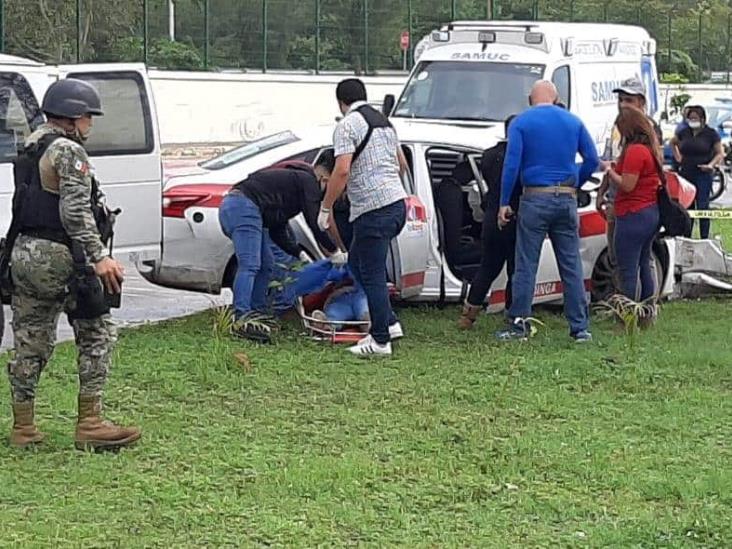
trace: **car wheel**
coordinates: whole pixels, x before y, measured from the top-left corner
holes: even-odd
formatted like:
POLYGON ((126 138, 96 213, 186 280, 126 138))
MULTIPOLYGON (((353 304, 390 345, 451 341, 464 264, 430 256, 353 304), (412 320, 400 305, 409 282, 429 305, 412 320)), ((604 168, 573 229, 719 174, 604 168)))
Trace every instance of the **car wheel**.
MULTIPOLYGON (((607 248, 601 254, 593 270, 591 296, 593 302, 598 303, 606 300, 613 295, 620 292, 619 281, 615 273, 615 269, 612 263, 607 248)), ((655 297, 660 296, 664 279, 664 268, 663 263, 656 250, 652 251, 652 259, 651 264, 656 292, 655 297)))
POLYGON ((715 171, 712 186, 712 190, 710 198, 711 201, 717 200, 719 198, 723 195, 726 189, 727 183, 727 173, 725 170, 717 168, 715 171))

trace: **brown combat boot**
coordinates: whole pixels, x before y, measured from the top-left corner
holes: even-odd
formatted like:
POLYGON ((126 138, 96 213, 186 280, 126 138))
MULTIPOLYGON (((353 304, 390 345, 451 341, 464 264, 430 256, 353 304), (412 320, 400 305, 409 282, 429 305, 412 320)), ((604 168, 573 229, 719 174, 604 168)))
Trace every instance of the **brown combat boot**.
POLYGON ((477 306, 473 306, 466 302, 463 306, 462 312, 460 317, 458 321, 458 325, 459 329, 464 330, 468 330, 472 329, 473 325, 476 321, 483 307, 477 306))
POLYGON ((79 395, 78 404, 79 412, 75 435, 75 445, 77 449, 82 450, 91 449, 96 451, 109 450, 114 450, 134 444, 141 436, 141 431, 135 427, 121 427, 109 421, 102 420, 101 411, 102 406, 101 397, 86 395, 79 395))
POLYGON ((26 448, 35 444, 42 442, 45 436, 44 434, 38 431, 34 422, 34 400, 29 400, 22 402, 13 402, 12 406, 14 421, 10 437, 10 445, 19 448, 26 448))

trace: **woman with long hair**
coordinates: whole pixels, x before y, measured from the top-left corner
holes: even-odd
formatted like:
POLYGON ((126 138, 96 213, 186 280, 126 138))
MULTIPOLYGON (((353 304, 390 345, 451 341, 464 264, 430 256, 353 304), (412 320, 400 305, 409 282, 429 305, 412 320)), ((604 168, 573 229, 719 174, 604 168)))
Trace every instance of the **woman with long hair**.
POLYGON ((659 173, 662 164, 658 154, 658 140, 651 123, 643 112, 634 108, 622 107, 615 123, 622 137, 623 149, 617 162, 608 172, 609 176, 618 186, 614 207, 616 216, 615 249, 622 293, 630 299, 644 301, 652 297, 656 292, 651 264, 651 248, 659 226, 659 215, 657 195, 661 181, 659 173))

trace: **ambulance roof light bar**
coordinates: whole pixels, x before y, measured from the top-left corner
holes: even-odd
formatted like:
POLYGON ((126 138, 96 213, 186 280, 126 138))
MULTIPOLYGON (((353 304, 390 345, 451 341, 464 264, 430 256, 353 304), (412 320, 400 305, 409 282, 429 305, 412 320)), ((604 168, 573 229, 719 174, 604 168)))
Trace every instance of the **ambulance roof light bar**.
POLYGON ((484 30, 498 29, 513 30, 523 30, 527 32, 533 31, 539 26, 535 24, 519 24, 510 22, 490 21, 453 21, 444 26, 441 30, 453 31, 454 30, 484 30))

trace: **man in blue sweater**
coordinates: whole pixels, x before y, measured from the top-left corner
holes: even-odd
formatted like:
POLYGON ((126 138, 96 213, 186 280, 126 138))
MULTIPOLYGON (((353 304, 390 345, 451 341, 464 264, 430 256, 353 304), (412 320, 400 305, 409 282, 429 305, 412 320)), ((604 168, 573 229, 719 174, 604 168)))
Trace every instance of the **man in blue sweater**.
POLYGON ((497 334, 500 339, 527 339, 531 334, 530 318, 538 266, 545 237, 549 236, 556 256, 564 292, 565 314, 569 322, 571 336, 578 342, 590 342, 588 311, 579 246, 577 203, 577 190, 592 174, 599 164, 596 147, 589 133, 578 117, 555 105, 559 96, 552 82, 540 81, 533 86, 530 98, 531 108, 522 114, 511 124, 508 135, 508 144, 502 177, 501 207, 499 211, 499 225, 505 225, 514 213, 508 204, 519 176, 524 186, 519 208, 516 254, 516 268, 512 283, 513 303, 508 313, 512 321, 508 329, 497 334), (578 169, 576 159, 578 152, 584 161, 578 169))

